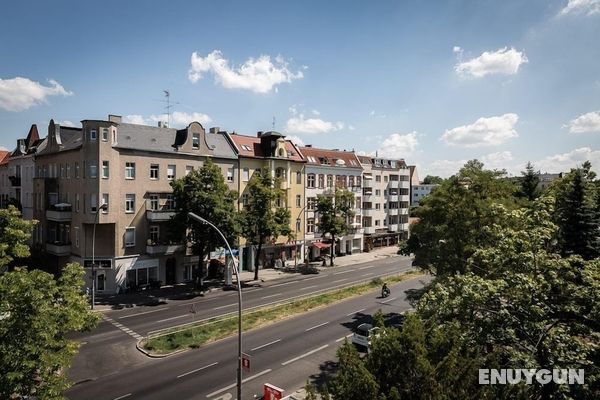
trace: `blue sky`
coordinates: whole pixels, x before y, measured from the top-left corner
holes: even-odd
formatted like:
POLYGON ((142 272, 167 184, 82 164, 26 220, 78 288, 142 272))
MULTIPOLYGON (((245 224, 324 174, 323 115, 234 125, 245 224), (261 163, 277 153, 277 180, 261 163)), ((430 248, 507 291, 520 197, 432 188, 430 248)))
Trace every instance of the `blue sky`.
POLYGON ((527 1, 413 1, 261 2, 105 1, 99 2, 23 1, 4 4, 0 36, 0 145, 13 149, 17 138, 24 137, 33 122, 45 133, 50 119, 78 126, 81 119, 105 119, 109 113, 121 115, 133 122, 155 124, 164 117, 163 90, 169 88, 174 105, 171 126, 182 126, 194 118, 207 127, 218 126, 229 131, 250 134, 274 128, 303 143, 321 147, 347 149, 399 158, 419 166, 421 179, 428 173, 449 176, 467 159, 478 158, 493 168, 505 168, 516 175, 530 159, 541 171, 555 172, 567 169, 590 159, 600 171, 600 0, 535 0, 527 1))

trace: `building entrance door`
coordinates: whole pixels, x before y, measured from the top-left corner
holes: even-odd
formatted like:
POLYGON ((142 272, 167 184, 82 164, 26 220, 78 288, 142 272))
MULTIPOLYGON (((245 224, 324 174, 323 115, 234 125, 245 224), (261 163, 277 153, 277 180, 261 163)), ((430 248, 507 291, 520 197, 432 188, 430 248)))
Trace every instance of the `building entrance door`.
POLYGON ((176 283, 176 259, 174 258, 168 258, 166 262, 166 275, 165 277, 166 285, 172 285, 176 283))

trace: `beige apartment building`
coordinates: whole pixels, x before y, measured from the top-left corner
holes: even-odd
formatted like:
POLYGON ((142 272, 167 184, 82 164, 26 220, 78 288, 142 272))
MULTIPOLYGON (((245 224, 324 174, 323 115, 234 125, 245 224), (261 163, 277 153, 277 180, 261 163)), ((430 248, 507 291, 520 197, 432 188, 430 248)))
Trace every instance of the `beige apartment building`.
POLYGON ((46 148, 36 154, 36 177, 34 181, 34 218, 41 221, 36 230, 34 239, 59 266, 73 260, 85 266, 87 287, 91 286, 91 263, 93 250, 97 266, 96 287, 98 292, 116 292, 127 287, 147 285, 154 281, 172 284, 192 280, 193 265, 198 263, 198 258, 186 254, 186 244, 168 242, 167 235, 169 221, 174 212, 174 202, 170 182, 201 166, 208 156, 220 167, 230 189, 237 189, 237 156, 229 142, 215 127, 208 132, 196 121, 181 129, 170 129, 161 124, 157 127, 124 123, 119 116, 110 115, 107 120, 83 120, 81 128, 63 127, 50 121, 46 148), (95 246, 92 248, 94 225, 96 225, 95 246))
POLYGON ((408 222, 410 201, 410 169, 402 159, 398 160, 364 156, 359 156, 363 169, 362 192, 362 225, 364 229, 366 247, 373 247, 388 246, 396 243, 400 239, 407 239, 410 231, 408 222))
POLYGON ((240 255, 239 259, 243 269, 253 270, 255 257, 259 256, 261 267, 272 267, 278 265, 278 260, 284 260, 288 263, 293 262, 295 257, 300 257, 299 262, 303 261, 304 247, 304 235, 305 217, 303 211, 305 203, 304 189, 305 177, 304 170, 305 160, 298 148, 281 133, 271 131, 267 132, 258 132, 256 137, 241 135, 234 133, 224 133, 234 148, 239 160, 239 172, 236 189, 239 194, 238 209, 242 209, 248 201, 247 185, 253 173, 263 168, 268 168, 272 175, 279 178, 286 195, 278 200, 277 207, 287 207, 291 213, 290 225, 296 240, 291 240, 287 237, 278 237, 274 243, 262 246, 262 254, 257 255, 255 247, 247 245, 244 240, 240 239, 240 255))

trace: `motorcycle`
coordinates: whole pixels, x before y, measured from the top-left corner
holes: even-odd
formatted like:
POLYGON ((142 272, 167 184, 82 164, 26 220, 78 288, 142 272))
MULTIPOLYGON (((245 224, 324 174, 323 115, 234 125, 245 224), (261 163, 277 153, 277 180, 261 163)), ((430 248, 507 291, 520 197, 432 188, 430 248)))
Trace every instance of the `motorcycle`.
POLYGON ((391 293, 389 288, 386 286, 387 287, 383 287, 381 293, 381 297, 384 298, 388 297, 390 294, 391 293))

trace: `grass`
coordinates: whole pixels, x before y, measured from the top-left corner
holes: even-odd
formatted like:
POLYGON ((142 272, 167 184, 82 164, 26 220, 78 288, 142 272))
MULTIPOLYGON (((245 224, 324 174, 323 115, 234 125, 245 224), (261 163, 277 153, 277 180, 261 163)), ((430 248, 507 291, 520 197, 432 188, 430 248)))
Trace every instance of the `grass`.
MULTIPOLYGON (((243 330, 247 331, 257 327, 261 327, 343 300, 361 295, 375 290, 379 290, 383 282, 380 278, 375 278, 370 282, 347 287, 305 298, 261 308, 243 313, 243 330)), ((232 335, 238 331, 237 315, 225 318, 215 318, 198 325, 189 327, 185 329, 166 333, 162 335, 145 339, 139 345, 151 354, 162 355, 189 348, 197 348, 203 345, 232 335)), ((384 278, 388 284, 403 281, 421 275, 421 272, 410 272, 384 278)))

